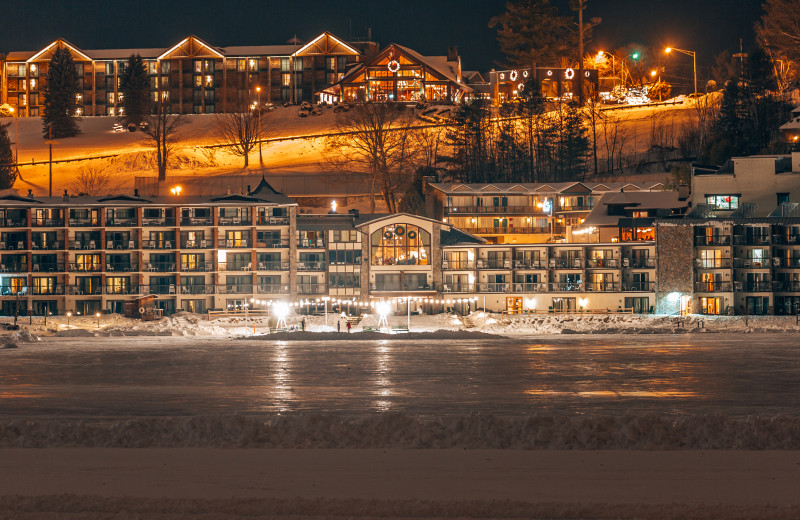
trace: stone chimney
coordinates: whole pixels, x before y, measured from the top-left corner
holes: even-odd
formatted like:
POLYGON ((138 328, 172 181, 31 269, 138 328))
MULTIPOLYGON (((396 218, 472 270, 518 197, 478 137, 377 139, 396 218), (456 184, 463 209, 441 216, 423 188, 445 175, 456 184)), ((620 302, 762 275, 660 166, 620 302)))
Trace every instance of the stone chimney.
POLYGON ((459 61, 458 46, 449 46, 448 48, 447 61, 452 62, 459 61))
POLYGON ((62 200, 66 202, 69 201, 69 195, 67 190, 65 188, 64 193, 62 197, 62 200))
POLYGON ((32 191, 30 188, 27 195, 29 199, 33 199, 34 197, 32 193, 32 191))

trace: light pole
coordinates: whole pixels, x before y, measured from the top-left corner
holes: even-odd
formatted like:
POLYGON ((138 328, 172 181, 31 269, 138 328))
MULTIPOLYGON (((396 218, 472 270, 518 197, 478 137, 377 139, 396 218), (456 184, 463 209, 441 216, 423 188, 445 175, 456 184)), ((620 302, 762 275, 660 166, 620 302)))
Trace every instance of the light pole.
POLYGON ((264 167, 262 151, 261 126, 261 113, 262 111, 260 103, 260 97, 261 87, 257 85, 256 89, 257 95, 257 105, 258 115, 257 113, 258 121, 258 130, 257 135, 259 147, 259 154, 260 166, 264 167))
POLYGON ((606 58, 610 57, 612 62, 612 77, 613 81, 612 92, 616 86, 615 62, 615 57, 613 54, 604 52, 605 51, 600 50, 597 55, 595 59, 596 63, 600 63, 601 59, 602 61, 605 56, 606 58))
POLYGON ((67 324, 68 328, 70 324, 70 318, 72 315, 71 311, 66 313, 67 320, 67 324))
POLYGON ((331 299, 328 297, 323 297, 322 299, 324 302, 324 309, 325 323, 326 328, 328 324, 327 315, 327 307, 328 301, 331 299))
POLYGON ((694 88, 694 95, 696 98, 698 93, 697 88, 697 80, 696 57, 696 53, 693 51, 689 51, 676 48, 672 47, 667 47, 664 52, 668 54, 673 50, 690 56, 693 58, 693 66, 694 88))

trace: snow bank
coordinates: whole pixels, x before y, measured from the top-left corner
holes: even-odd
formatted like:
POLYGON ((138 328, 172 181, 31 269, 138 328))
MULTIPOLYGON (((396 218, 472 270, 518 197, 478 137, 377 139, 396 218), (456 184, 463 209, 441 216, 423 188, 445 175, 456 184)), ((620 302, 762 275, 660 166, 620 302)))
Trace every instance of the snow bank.
POLYGON ((432 420, 401 414, 381 414, 351 419, 328 415, 253 417, 240 415, 218 416, 140 418, 114 421, 14 420, 0 422, 0 447, 42 448, 47 447, 118 447, 123 448, 168 447, 263 448, 382 448, 441 449, 445 448, 482 449, 603 449, 685 450, 689 449, 800 450, 800 417, 752 417, 737 419, 722 415, 666 416, 656 414, 616 416, 578 416, 537 415, 519 418, 502 418, 490 415, 443 417, 432 420))

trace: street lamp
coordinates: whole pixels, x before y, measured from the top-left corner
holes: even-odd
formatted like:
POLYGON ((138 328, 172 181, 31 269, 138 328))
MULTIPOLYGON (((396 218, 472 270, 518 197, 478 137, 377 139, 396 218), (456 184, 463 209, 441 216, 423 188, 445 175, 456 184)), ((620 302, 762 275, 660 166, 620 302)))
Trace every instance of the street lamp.
POLYGON ((612 76, 614 84, 613 83, 612 91, 616 86, 615 62, 615 58, 614 54, 604 52, 603 50, 599 50, 595 60, 596 63, 600 63, 601 61, 610 57, 612 62, 612 76))
POLYGON ((698 93, 697 88, 697 81, 696 58, 696 53, 693 51, 689 51, 676 48, 672 47, 667 47, 664 52, 668 54, 673 50, 690 56, 693 58, 693 66, 694 88, 694 96, 696 97, 698 93))
POLYGON ((95 315, 97 319, 97 327, 99 330, 100 326, 100 319, 101 313, 99 312, 98 311, 95 315))
POLYGON ((67 324, 68 328, 70 324, 70 318, 72 315, 71 311, 66 313, 67 319, 67 324))

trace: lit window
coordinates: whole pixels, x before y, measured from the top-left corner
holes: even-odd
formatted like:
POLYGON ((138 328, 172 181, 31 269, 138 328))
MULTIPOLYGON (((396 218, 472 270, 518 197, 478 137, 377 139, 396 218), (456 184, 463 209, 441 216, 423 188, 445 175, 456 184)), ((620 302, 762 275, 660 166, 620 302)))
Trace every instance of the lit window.
POLYGON ((282 85, 285 86, 290 86, 291 81, 290 80, 290 74, 283 74, 282 77, 282 85))
POLYGON ((724 195, 708 195, 706 196, 708 204, 722 210, 734 210, 738 208, 740 195, 728 194, 724 195))
POLYGON ((372 265, 428 265, 428 258, 431 241, 431 235, 425 230, 413 225, 398 224, 381 228, 371 235, 372 255, 372 265))

